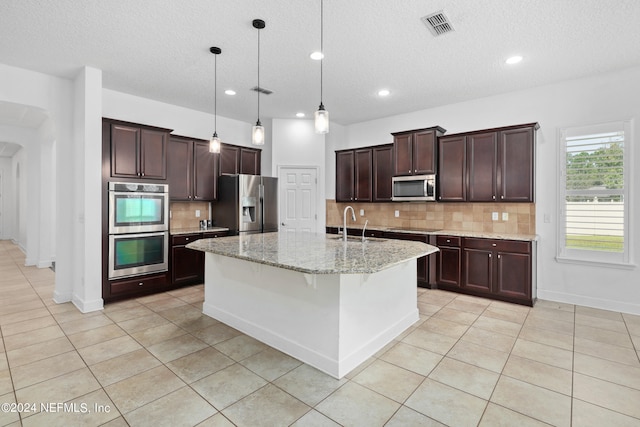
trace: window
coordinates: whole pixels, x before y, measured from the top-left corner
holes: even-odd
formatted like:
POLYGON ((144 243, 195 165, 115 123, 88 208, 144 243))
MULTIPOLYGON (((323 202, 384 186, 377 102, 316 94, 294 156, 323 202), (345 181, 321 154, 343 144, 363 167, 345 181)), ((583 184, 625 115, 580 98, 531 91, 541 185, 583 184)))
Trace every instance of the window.
POLYGON ((560 161, 561 177, 560 182, 558 259, 593 263, 618 264, 630 264, 629 247, 629 197, 631 121, 624 121, 598 125, 563 129, 560 133, 560 161))

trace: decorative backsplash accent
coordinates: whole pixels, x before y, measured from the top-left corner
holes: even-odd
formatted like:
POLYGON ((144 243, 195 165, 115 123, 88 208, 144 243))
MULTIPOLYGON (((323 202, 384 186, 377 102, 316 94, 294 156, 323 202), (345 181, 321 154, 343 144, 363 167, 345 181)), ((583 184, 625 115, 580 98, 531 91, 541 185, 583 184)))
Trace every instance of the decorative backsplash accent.
POLYGON ((535 203, 447 203, 425 202, 385 203, 339 203, 329 198, 326 202, 326 226, 343 226, 343 211, 346 206, 352 206, 355 211, 357 220, 355 224, 348 218, 348 226, 361 227, 368 220, 368 226, 414 229, 441 229, 455 231, 518 234, 535 234, 535 203), (491 220, 494 212, 498 212, 498 220, 491 220), (364 209, 364 216, 360 216, 360 209, 364 209), (399 217, 394 216, 395 210, 399 211, 399 217), (507 218, 503 220, 503 213, 507 213, 507 218))
POLYGON ((211 219, 209 215, 209 202, 171 202, 170 205, 171 216, 170 221, 170 229, 196 228, 199 227, 199 220, 211 219), (196 217, 196 210, 200 210, 200 217, 196 217))

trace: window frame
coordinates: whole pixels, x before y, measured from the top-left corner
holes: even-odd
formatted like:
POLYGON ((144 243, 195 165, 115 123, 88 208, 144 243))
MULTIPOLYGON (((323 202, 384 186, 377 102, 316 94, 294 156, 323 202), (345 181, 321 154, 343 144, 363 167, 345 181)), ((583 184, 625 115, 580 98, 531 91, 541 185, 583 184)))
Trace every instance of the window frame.
MULTIPOLYGON (((628 119, 596 124, 564 127, 558 130, 558 163, 557 220, 557 251, 556 258, 558 262, 582 264, 618 268, 635 268, 632 255, 632 217, 631 213, 632 199, 632 193, 630 189, 632 184, 633 170, 632 152, 633 148, 633 119, 628 119), (622 252, 613 252, 598 250, 590 250, 571 248, 566 248, 566 233, 567 225, 565 213, 567 192, 566 186, 567 174, 566 169, 567 137, 611 132, 620 130, 624 131, 623 154, 623 206, 624 210, 623 229, 624 240, 622 252)), ((602 190, 605 194, 608 190, 602 190)))

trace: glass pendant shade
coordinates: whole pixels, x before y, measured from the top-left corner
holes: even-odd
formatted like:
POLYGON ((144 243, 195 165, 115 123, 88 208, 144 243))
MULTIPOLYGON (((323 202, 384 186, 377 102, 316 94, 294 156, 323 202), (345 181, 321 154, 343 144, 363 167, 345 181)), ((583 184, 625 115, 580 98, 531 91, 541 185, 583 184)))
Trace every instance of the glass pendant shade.
POLYGON ((329 132, 329 114, 327 110, 325 110, 324 105, 320 103, 319 109, 315 113, 315 132, 318 134, 325 134, 329 132))
POLYGON ((209 152, 212 153, 220 153, 220 146, 221 142, 216 132, 215 131, 209 142, 209 152))
POLYGON ((258 120, 256 123, 256 125, 252 127, 252 144, 255 145, 264 145, 264 127, 260 124, 262 123, 258 120))

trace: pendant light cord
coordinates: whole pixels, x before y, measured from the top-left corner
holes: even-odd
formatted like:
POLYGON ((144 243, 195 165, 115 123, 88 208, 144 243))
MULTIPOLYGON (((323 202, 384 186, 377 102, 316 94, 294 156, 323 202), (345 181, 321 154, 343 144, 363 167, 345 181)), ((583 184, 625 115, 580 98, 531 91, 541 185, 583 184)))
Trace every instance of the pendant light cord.
POLYGON ((214 112, 214 134, 217 134, 217 53, 214 58, 214 112))
POLYGON ((324 57, 323 38, 323 0, 321 0, 321 61, 320 67, 321 77, 320 81, 321 85, 321 106, 323 103, 323 61, 324 57))
POLYGON ((258 124, 260 121, 260 89, 261 91, 260 84, 260 29, 258 29, 258 81, 257 94, 258 116, 258 124))

